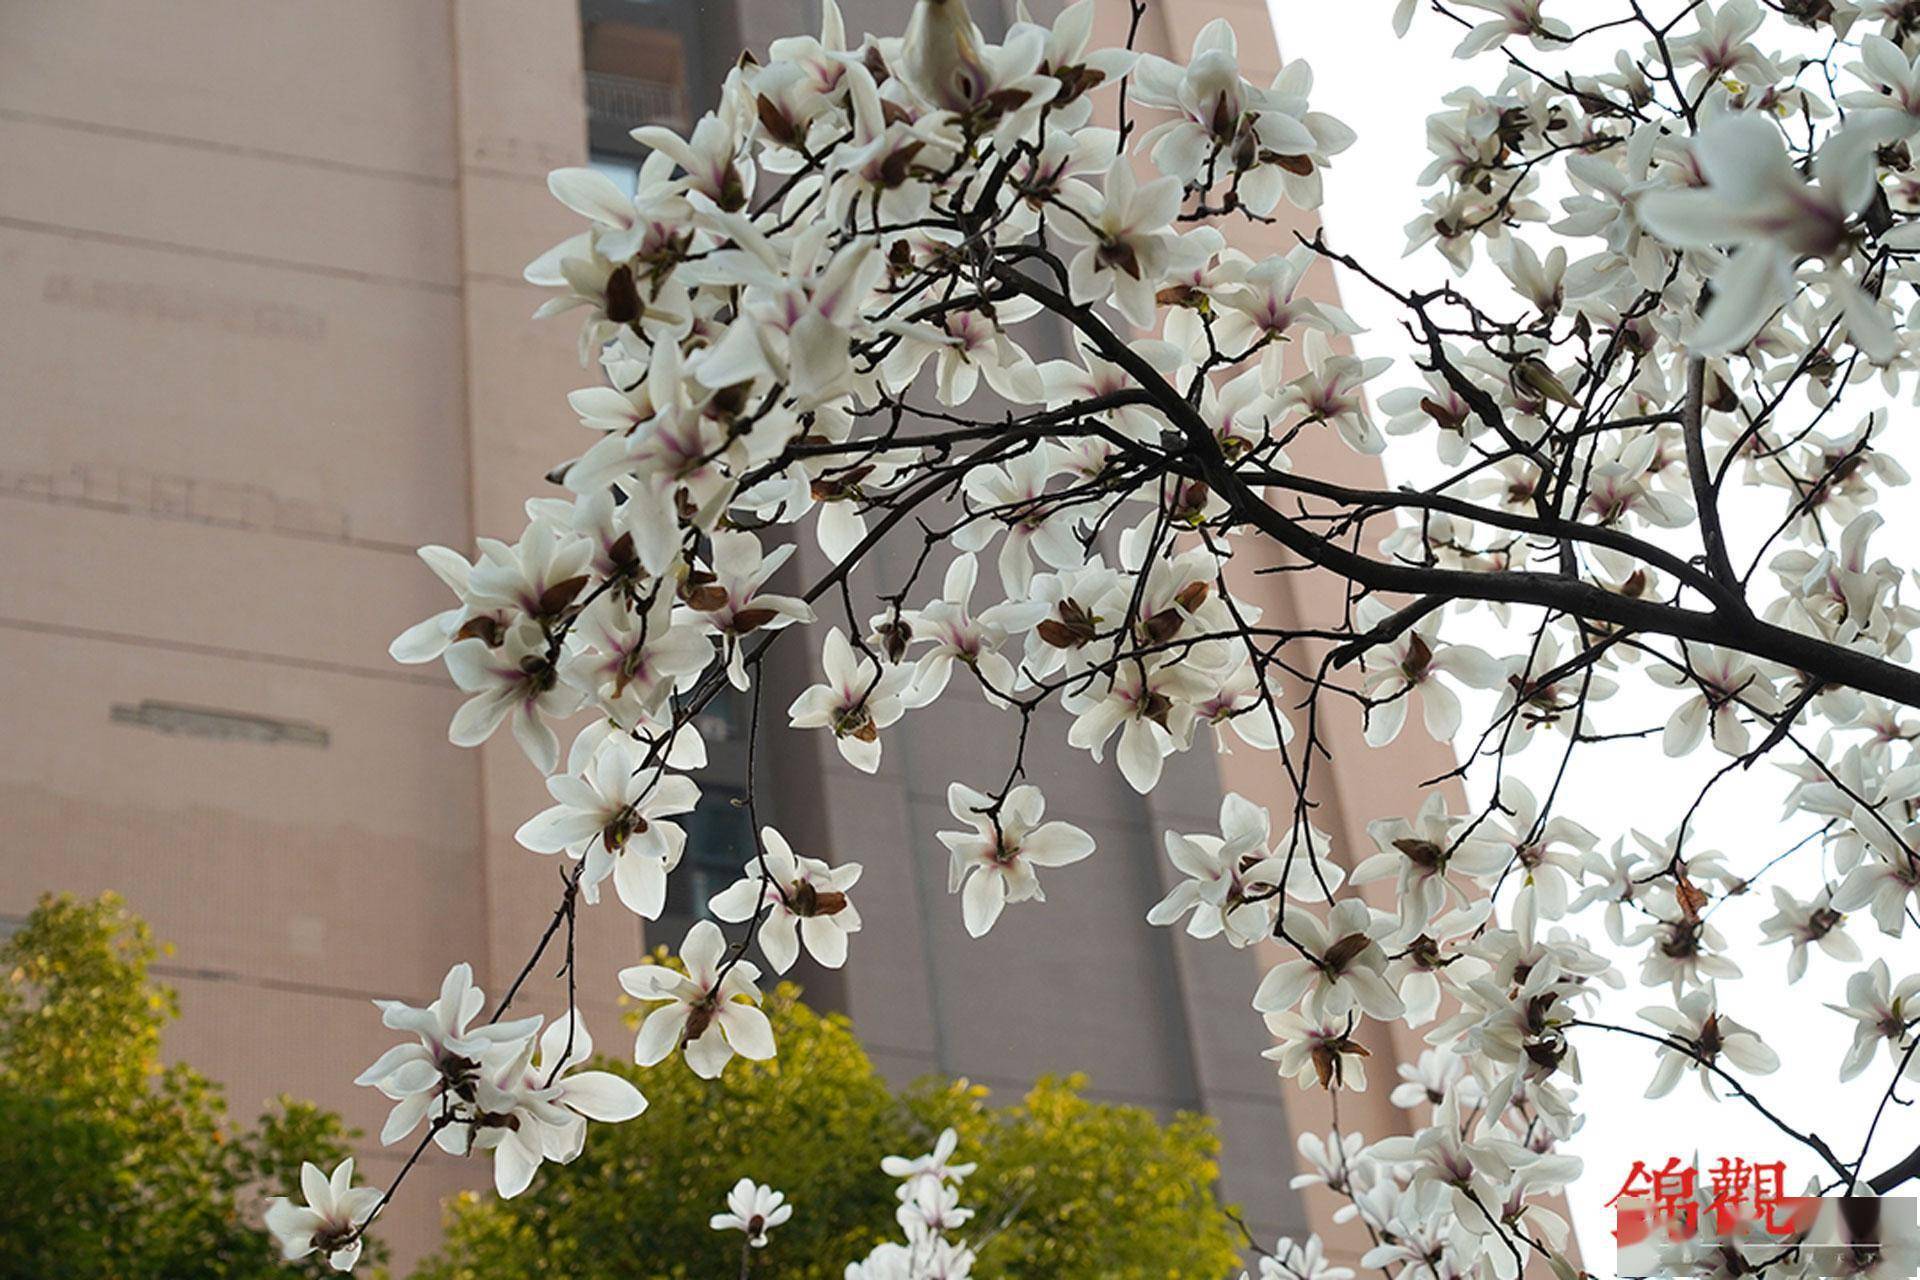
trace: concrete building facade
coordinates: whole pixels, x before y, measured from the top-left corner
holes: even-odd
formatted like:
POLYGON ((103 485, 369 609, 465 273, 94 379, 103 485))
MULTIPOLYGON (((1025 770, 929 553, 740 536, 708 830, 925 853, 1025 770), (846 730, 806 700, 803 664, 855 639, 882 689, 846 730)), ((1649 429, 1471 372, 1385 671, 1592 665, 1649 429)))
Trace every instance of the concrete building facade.
MULTIPOLYGON (((544 189, 548 170, 594 159, 617 167, 626 117, 686 122, 736 49, 817 25, 817 0, 653 4, 640 0, 347 0, 267 6, 236 0, 133 6, 111 0, 0 3, 0 529, 0 689, 14 730, 0 739, 0 916, 20 917, 41 891, 119 892, 176 947, 164 970, 184 1006, 167 1048, 224 1081, 240 1114, 283 1091, 312 1098, 377 1131, 383 1103, 351 1079, 390 1042, 367 1000, 428 997, 460 958, 496 991, 520 968, 557 899, 556 865, 516 846, 511 833, 546 800, 540 781, 506 737, 471 752, 445 741, 458 693, 440 670, 398 667, 385 654, 391 636, 446 604, 413 548, 515 534, 541 474, 579 445, 563 395, 583 383, 567 321, 535 325, 523 264, 576 227, 544 189)), ((1063 874, 1048 906, 1010 911, 987 941, 970 942, 945 888, 946 782, 997 777, 1011 758, 1006 723, 974 700, 953 699, 890 737, 879 776, 851 771, 816 734, 772 738, 772 808, 798 844, 867 866, 858 897, 868 923, 843 974, 816 977, 815 999, 848 1013, 879 1064, 898 1079, 941 1070, 1013 1093, 1043 1072, 1088 1070, 1096 1095, 1215 1116, 1226 1144, 1224 1190, 1263 1237, 1326 1224, 1329 1204, 1288 1191, 1295 1133, 1326 1123, 1318 1100, 1280 1088, 1248 1002, 1264 959, 1148 927, 1144 913, 1171 882, 1157 830, 1213 830, 1223 787, 1285 804, 1280 772, 1254 754, 1187 753, 1148 800, 1064 746, 1036 759, 1051 811, 1092 831, 1102 852, 1063 874)), ((579 990, 603 1046, 618 1044, 615 973, 647 945, 638 922, 611 902, 581 916, 579 990)), ((1181 52, 1210 17, 1234 19, 1249 79, 1269 79, 1279 60, 1261 0, 1154 4, 1141 35, 1147 47, 1181 52)), ((1363 805, 1451 763, 1416 747, 1329 780, 1320 813, 1343 854, 1364 852, 1363 805)), ((390 1217, 403 1261, 431 1242, 440 1197, 488 1182, 485 1167, 434 1155, 390 1217)), ((1279 617, 1308 617, 1338 600, 1300 574, 1247 580, 1279 617)), ((699 878, 739 864, 716 817, 675 912, 693 912, 699 878)), ((844 3, 851 30, 899 30, 907 0, 844 3)), ((1374 1137, 1400 1125, 1379 1086, 1342 1116, 1374 1137)), ((368 1142, 365 1176, 384 1183, 402 1154, 368 1142)), ((1256 255, 1293 243, 1283 225, 1238 237, 1256 255)), ((809 678, 796 648, 769 707, 809 678)), ((1365 464, 1330 451, 1315 463, 1365 479, 1365 464)), ((1101 13, 1108 41, 1124 36, 1125 3, 1101 13)), ((536 983, 526 1008, 558 1007, 536 983)), ((990 34, 1007 16, 975 4, 990 34)))

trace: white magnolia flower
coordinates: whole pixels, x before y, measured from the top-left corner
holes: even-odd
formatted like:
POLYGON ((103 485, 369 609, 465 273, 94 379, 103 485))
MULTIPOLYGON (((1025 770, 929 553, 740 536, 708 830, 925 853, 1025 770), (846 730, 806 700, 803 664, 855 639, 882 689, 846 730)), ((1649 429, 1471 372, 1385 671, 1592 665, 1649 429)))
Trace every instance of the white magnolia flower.
POLYGON ((1196 715, 1196 705, 1208 691, 1208 674, 1198 666, 1173 654, 1153 659, 1122 661, 1107 679, 1097 678, 1063 698, 1062 705, 1077 717, 1067 736, 1068 745, 1088 750, 1096 761, 1103 759, 1105 744, 1118 732, 1116 760, 1124 777, 1137 792, 1145 795, 1157 785, 1167 757, 1190 746, 1196 715))
POLYGON ((1508 853, 1499 846, 1466 833, 1460 820, 1448 814, 1446 796, 1438 790, 1430 792, 1413 820, 1390 818, 1369 822, 1368 833, 1380 851, 1360 863, 1350 878, 1355 886, 1394 876, 1399 917, 1398 941, 1410 941, 1430 921, 1439 918, 1453 898, 1465 899, 1460 887, 1449 879, 1450 871, 1477 878, 1495 874, 1507 863, 1508 853))
POLYGON ((1324 1246, 1319 1236, 1310 1234, 1301 1242, 1284 1236, 1278 1239, 1270 1255, 1260 1258, 1260 1280, 1351 1280, 1356 1273, 1350 1268, 1336 1265, 1325 1255, 1324 1246))
POLYGON ((905 694, 915 672, 905 666, 879 664, 870 656, 858 651, 838 627, 828 631, 822 650, 823 683, 808 687, 789 707, 790 724, 796 728, 830 728, 842 757, 863 773, 877 772, 881 756, 880 731, 899 720, 906 710, 905 694))
POLYGON ((1261 1055, 1277 1062, 1280 1078, 1293 1080, 1304 1087, 1313 1084, 1326 1089, 1347 1089, 1364 1093, 1366 1086, 1365 1060, 1369 1052, 1352 1037, 1348 1019, 1312 1019, 1290 1010, 1264 1015, 1265 1024, 1278 1043, 1261 1055))
POLYGON ((1276 415, 1292 413, 1302 425, 1323 424, 1333 427, 1353 451, 1372 456, 1385 449, 1385 439, 1373 421, 1363 388, 1365 383, 1386 370, 1392 362, 1388 357, 1363 358, 1334 352, 1325 335, 1319 329, 1308 329, 1302 343, 1306 370, 1280 388, 1274 406, 1276 415))
POLYGON ((1367 1141, 1362 1133, 1349 1131, 1345 1133, 1331 1132, 1324 1138, 1313 1132, 1302 1133, 1296 1144, 1302 1169, 1289 1180, 1289 1188, 1298 1190, 1313 1186, 1324 1186, 1342 1196, 1361 1194, 1378 1174, 1377 1168, 1366 1155, 1367 1141))
MULTIPOLYGON (((1882 959, 1850 976, 1846 987, 1846 1004, 1826 1006, 1855 1021, 1853 1038, 1839 1070, 1842 1083, 1860 1075, 1871 1064, 1876 1048, 1885 1043, 1890 1057, 1899 1064, 1913 1039, 1920 1006, 1920 975, 1909 976, 1894 985, 1886 961, 1882 959)), ((1907 1073, 1920 1078, 1920 1061, 1909 1060, 1907 1073)))
MULTIPOLYGON (((1552 48, 1572 35, 1572 30, 1564 21, 1543 16, 1544 0, 1461 0, 1462 6, 1492 15, 1473 26, 1454 51, 1455 58, 1470 58, 1515 36, 1526 36, 1539 48, 1552 48)), ((1396 27, 1404 33, 1411 15, 1396 14, 1396 27)))
POLYGON ((1262 341, 1287 340, 1297 327, 1344 333, 1354 333, 1358 327, 1341 309, 1310 297, 1305 287, 1309 270, 1318 258, 1311 248, 1302 244, 1281 255, 1265 259, 1247 267, 1240 282, 1222 289, 1220 299, 1228 310, 1213 327, 1214 340, 1221 350, 1233 353, 1250 352, 1262 341))
POLYGON ((936 1179, 920 1178, 902 1188, 901 1204, 896 1210, 896 1220, 911 1239, 940 1235, 960 1229, 973 1215, 973 1211, 960 1205, 958 1189, 936 1179))
POLYGON ((1569 912, 1575 889, 1584 877, 1597 839, 1591 831, 1560 814, 1544 819, 1533 791, 1518 777, 1510 774, 1501 780, 1499 798, 1504 815, 1484 829, 1489 843, 1497 842, 1524 875, 1514 905, 1515 928, 1522 934, 1532 934, 1535 920, 1559 920, 1569 912))
POLYGON ((753 191, 754 169, 751 163, 742 161, 740 107, 738 99, 725 94, 716 110, 702 117, 687 139, 662 126, 644 126, 630 131, 634 140, 668 157, 683 172, 678 182, 728 212, 742 208, 753 191))
POLYGON ((1044 600, 1005 600, 974 613, 970 602, 976 590, 978 561, 974 555, 964 552, 951 563, 944 578, 943 597, 906 616, 913 643, 931 641, 933 647, 918 658, 907 700, 916 707, 932 703, 946 688, 956 661, 976 671, 990 690, 1010 692, 1018 687, 1013 663, 999 651, 1013 636, 1037 625, 1049 610, 1044 600))
POLYGON ((1264 937, 1269 929, 1280 890, 1302 897, 1316 890, 1322 881, 1336 888, 1345 873, 1325 855, 1325 837, 1314 831, 1309 848, 1292 857, 1270 850, 1270 817, 1266 809, 1231 791, 1221 800, 1220 835, 1165 833, 1167 857, 1184 877, 1148 913, 1149 924, 1168 926, 1190 912, 1186 932, 1198 939, 1223 935, 1236 947, 1248 946, 1264 937))
POLYGON ((750 1246, 756 1248, 765 1247, 769 1230, 791 1219, 793 1209, 782 1193, 748 1178, 741 1178, 730 1191, 727 1200, 727 1212, 711 1216, 710 1229, 717 1231, 737 1230, 744 1233, 750 1246))
POLYGON ((1397 1108, 1412 1109, 1425 1105, 1437 1107, 1456 1089, 1472 1093, 1478 1085, 1467 1073, 1467 1063, 1463 1058, 1448 1049, 1424 1049, 1415 1064, 1401 1064, 1397 1069, 1402 1082, 1393 1089, 1389 1099, 1397 1108))
POLYGON ((1379 1020, 1400 1018, 1406 1007, 1386 979, 1387 956, 1376 939, 1393 923, 1389 917, 1377 921, 1370 907, 1357 897, 1336 903, 1324 923, 1306 910, 1289 911, 1282 925, 1301 955, 1276 966, 1264 976, 1253 998, 1253 1008, 1266 1013, 1279 1013, 1302 1003, 1312 1019, 1323 1021, 1345 1015, 1356 1008, 1379 1020))
POLYGON ((1672 714, 1665 727, 1662 746, 1668 756, 1682 756, 1692 751, 1705 738, 1710 737, 1716 749, 1727 755, 1742 756, 1749 749, 1750 735, 1742 711, 1751 717, 1772 717, 1784 710, 1771 679, 1754 662, 1740 654, 1720 648, 1683 646, 1685 667, 1653 667, 1647 674, 1656 684, 1693 692, 1672 714))
POLYGON ((782 545, 764 556, 758 539, 750 532, 726 531, 713 534, 712 574, 690 581, 682 596, 698 614, 703 625, 720 635, 726 655, 728 676, 734 687, 743 691, 749 687, 742 646, 747 636, 814 620, 813 608, 801 600, 763 590, 769 580, 794 552, 793 544, 782 545))
POLYGON ((559 740, 547 720, 563 718, 577 710, 582 700, 579 691, 561 682, 548 641, 530 620, 515 626, 497 646, 480 637, 459 640, 446 648, 444 659, 450 675, 463 692, 473 695, 456 712, 449 726, 449 738, 456 746, 473 747, 489 739, 501 724, 511 719, 513 735, 531 761, 544 773, 551 773, 559 761, 559 740))
POLYGON ((1403 1164, 1411 1176, 1410 1189, 1422 1210, 1431 1216, 1448 1215, 1485 1226, 1485 1218, 1477 1207, 1497 1203, 1500 1186, 1528 1156, 1524 1148, 1508 1140, 1492 1136, 1470 1139, 1459 1115, 1460 1099, 1455 1093, 1436 1110, 1432 1124, 1412 1136, 1398 1136, 1382 1140, 1370 1150, 1375 1159, 1403 1164))
POLYGON ((765 912, 756 938, 776 973, 786 973, 797 959, 802 942, 816 961, 829 968, 840 968, 846 960, 848 935, 861 929, 860 917, 847 895, 861 877, 861 863, 846 863, 834 868, 823 860, 796 856, 784 836, 771 826, 760 829, 765 857, 748 860, 741 880, 712 897, 709 909, 721 920, 739 924, 765 912))
POLYGON ((1681 996, 1677 1009, 1656 1006, 1642 1009, 1639 1015, 1661 1029, 1672 1042, 1659 1050, 1658 1068, 1646 1096, 1653 1099, 1667 1095, 1687 1070, 1696 1069, 1703 1089, 1713 1095, 1714 1068, 1727 1069, 1726 1065, 1751 1074, 1769 1074, 1779 1067, 1779 1058, 1751 1029, 1718 1012, 1715 990, 1709 985, 1681 996))
POLYGON ((790 255, 783 261, 769 251, 761 258, 743 254, 739 264, 750 281, 742 307, 742 318, 692 368, 703 385, 717 390, 745 382, 777 380, 791 386, 801 407, 810 408, 840 397, 850 389, 854 371, 849 339, 861 306, 885 267, 871 241, 858 241, 829 255, 824 247, 826 226, 822 223, 794 241, 790 255))
POLYGON ((335 1271, 351 1271, 362 1252, 361 1229, 383 1199, 381 1190, 370 1186, 352 1187, 354 1159, 344 1159, 329 1177, 311 1163, 302 1164, 301 1179, 306 1206, 297 1206, 285 1197, 273 1197, 265 1214, 266 1225, 280 1245, 284 1260, 295 1261, 317 1251, 326 1255, 329 1264, 335 1271))
POLYGON ((930 357, 935 362, 935 395, 942 405, 959 406, 971 401, 982 377, 993 392, 1016 403, 1033 403, 1045 398, 1045 384, 1036 366, 1009 334, 1009 329, 1037 315, 1039 304, 1017 299, 991 307, 949 310, 934 323, 902 327, 898 333, 899 343, 885 361, 883 376, 890 386, 903 390, 910 385, 930 357))
POLYGON ((396 661, 411 664, 428 662, 440 657, 455 640, 463 638, 461 630, 471 627, 474 631, 504 629, 504 614, 476 615, 469 601, 471 563, 457 552, 445 547, 430 545, 419 549, 418 556, 460 599, 461 603, 410 627, 390 644, 389 653, 396 661))
POLYGON ((588 1121, 621 1122, 643 1114, 648 1102, 631 1082, 610 1072, 576 1069, 592 1055, 593 1042, 578 1015, 553 1022, 539 1038, 537 1059, 534 1039, 529 1035, 514 1053, 500 1055, 497 1065, 483 1072, 477 1083, 475 1105, 480 1117, 474 1125, 473 1149, 493 1150, 496 1192, 509 1199, 526 1190, 544 1159, 569 1164, 583 1149, 588 1121))
POLYGON ((663 591, 651 607, 631 613, 611 595, 586 610, 576 626, 582 643, 562 666, 562 678, 596 703, 615 720, 628 728, 661 719, 672 694, 689 692, 714 657, 712 642, 691 621, 691 611, 675 609, 670 593, 663 591))
POLYGON ((1039 789, 1029 785, 1016 786, 998 803, 978 791, 957 782, 948 787, 949 810, 972 830, 939 832, 938 837, 950 852, 949 893, 963 891, 963 918, 970 936, 981 937, 990 929, 1007 904, 1030 900, 1045 901, 1034 867, 1058 867, 1078 862, 1094 852, 1094 840, 1079 828, 1063 821, 1041 822, 1045 801, 1039 789))
MULTIPOLYGON (((454 1116, 458 1099, 465 1094, 477 1077, 482 1060, 500 1048, 531 1036, 539 1024, 539 1017, 470 1026, 485 1005, 484 991, 473 985, 471 966, 461 962, 449 969, 437 998, 422 1009, 394 1000, 375 1000, 385 1026, 416 1037, 387 1051, 356 1078, 355 1084, 377 1088, 395 1103, 381 1132, 381 1143, 390 1145, 412 1132, 431 1111, 437 1116, 454 1116)), ((438 1134, 442 1146, 456 1151, 460 1140, 450 1126, 438 1134)))
POLYGON ((1033 579, 1033 554, 1054 569, 1073 569, 1083 564, 1087 556, 1074 532, 1071 517, 1041 501, 1057 468, 1056 450, 1044 440, 1001 465, 970 470, 962 484, 972 510, 983 514, 961 525, 953 534, 954 545, 965 553, 982 551, 997 532, 1005 533, 997 564, 1003 589, 1010 600, 1025 599, 1033 579))
POLYGON ((1858 962, 1862 957, 1858 947, 1844 930, 1845 915, 1816 899, 1803 903, 1783 888, 1775 886, 1772 891, 1776 912, 1759 926, 1766 942, 1788 941, 1792 945, 1787 974, 1789 982, 1798 981, 1806 973, 1810 947, 1817 946, 1830 957, 1847 962, 1858 962))
POLYGON ((700 797, 697 785, 684 775, 670 774, 648 761, 645 747, 626 736, 613 736, 601 746, 584 777, 565 774, 548 778, 547 790, 558 803, 525 822, 515 837, 526 848, 541 853, 566 852, 569 857, 586 860, 579 882, 590 903, 598 900, 598 885, 611 876, 621 903, 645 919, 658 920, 664 907, 668 874, 680 861, 687 841, 683 827, 666 819, 694 811, 700 797))
POLYGON ((643 964, 621 970, 618 976, 623 989, 640 1001, 665 1002, 648 1013, 636 1037, 635 1059, 640 1066, 654 1066, 678 1050, 684 1052, 688 1066, 701 1078, 717 1078, 735 1054, 754 1060, 774 1058, 776 1047, 770 1022, 758 1006, 757 967, 741 958, 724 965, 727 942, 717 925, 703 919, 690 929, 679 953, 686 973, 663 964, 643 964))
POLYGON ((1890 828, 1886 818, 1861 805, 1852 809, 1853 824, 1871 851, 1847 875, 1833 891, 1831 905, 1844 914, 1864 909, 1870 913, 1883 933, 1895 937, 1903 937, 1910 913, 1920 901, 1920 859, 1913 854, 1917 830, 1911 824, 1890 828))
MULTIPOLYGON (((1850 250, 1849 223, 1877 190, 1872 148, 1884 139, 1869 125, 1856 124, 1827 141, 1815 159, 1816 184, 1809 186, 1795 169, 1776 124, 1763 115, 1741 113, 1722 117, 1703 128, 1695 148, 1708 187, 1699 191, 1646 193, 1638 201, 1639 217, 1662 239, 1686 249, 1736 245, 1734 255, 1712 276, 1714 297, 1689 341, 1696 352, 1716 355, 1745 346, 1792 293, 1795 265, 1807 258, 1838 264, 1850 250)), ((1853 340, 1877 360, 1890 359, 1894 345, 1893 330, 1874 302, 1837 266, 1822 275, 1843 311, 1853 340)))
POLYGON ((1115 160, 1104 178, 1100 205, 1060 213, 1048 221, 1051 229, 1067 242, 1080 247, 1068 264, 1070 294, 1076 304, 1111 300, 1126 320, 1143 330, 1153 329, 1156 312, 1155 292, 1174 257, 1174 238, 1169 227, 1181 203, 1180 181, 1166 176, 1138 186, 1130 158, 1123 155, 1115 160))
POLYGON ((1774 63, 1749 42, 1760 29, 1765 17, 1755 0, 1728 0, 1717 7, 1702 3, 1689 14, 1698 27, 1693 33, 1674 38, 1669 44, 1674 66, 1697 66, 1685 89, 1690 98, 1699 99, 1708 87, 1720 81, 1765 84, 1777 79, 1780 74, 1774 63))
MULTIPOLYGON (((924 1179, 943 1183, 964 1181, 977 1167, 975 1163, 956 1163, 953 1159, 959 1140, 957 1132, 950 1127, 942 1131, 931 1152, 916 1158, 889 1156, 882 1158, 881 1169, 887 1175, 910 1185, 924 1179)), ((900 1197, 905 1198, 908 1188, 902 1187, 900 1197)))
POLYGON ((1582 891, 1569 907, 1571 911, 1578 913, 1595 904, 1606 903, 1604 922, 1607 935, 1616 943, 1624 943, 1627 936, 1626 908, 1646 898, 1645 883, 1649 879, 1646 861, 1629 850, 1623 841, 1617 841, 1609 852, 1591 851, 1583 857, 1581 867, 1582 891))
MULTIPOLYGON (((1438 637, 1439 614, 1430 614, 1389 641, 1370 650, 1363 659, 1368 669, 1362 687, 1375 702, 1367 711, 1366 739, 1370 746, 1385 746, 1397 737, 1405 721, 1409 700, 1418 697, 1425 731, 1437 742, 1451 743, 1460 729, 1461 710, 1457 695, 1438 677, 1444 674, 1473 689, 1497 688, 1502 674, 1499 665, 1481 649, 1468 645, 1442 643, 1438 637)), ((1376 625, 1392 614, 1391 608, 1371 598, 1356 609, 1356 623, 1362 630, 1376 625)))

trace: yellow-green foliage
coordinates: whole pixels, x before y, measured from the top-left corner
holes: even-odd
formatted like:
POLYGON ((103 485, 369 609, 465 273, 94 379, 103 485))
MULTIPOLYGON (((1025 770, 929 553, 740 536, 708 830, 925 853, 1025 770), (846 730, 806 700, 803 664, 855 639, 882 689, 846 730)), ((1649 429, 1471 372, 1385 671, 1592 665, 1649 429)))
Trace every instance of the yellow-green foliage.
POLYGON ((302 1157, 330 1164, 347 1153, 347 1133, 334 1115, 286 1098, 250 1130, 233 1124, 219 1088, 188 1066, 161 1064, 162 1031, 178 1010, 173 992, 148 978, 156 950, 147 926, 111 895, 92 901, 47 896, 0 950, 0 1189, 0 1278, 7 1280, 247 1280, 324 1274, 318 1262, 284 1265, 259 1223, 260 1190, 293 1188, 302 1157))
POLYGON ((933 1131, 951 1124, 961 1135, 960 1151, 982 1153, 981 1166, 965 1185, 968 1202, 978 1206, 992 1227, 1011 1209, 1005 1226, 983 1253, 977 1277, 1038 1280, 1044 1277, 1103 1277, 1109 1280, 1160 1280, 1223 1276, 1238 1263, 1235 1234, 1213 1196, 1218 1142, 1210 1119, 1184 1112, 1164 1127, 1147 1109, 1084 1098, 1086 1075, 1040 1079, 1017 1107, 991 1108, 984 1089, 961 1082, 923 1084, 909 1100, 913 1110, 933 1131))
POLYGON ((781 1051, 767 1064, 733 1061, 719 1081, 700 1081, 676 1058, 644 1072, 622 1062, 599 1064, 633 1079, 650 1099, 649 1111, 631 1123, 593 1126, 583 1155, 569 1167, 546 1166, 529 1191, 509 1203, 467 1194, 449 1205, 447 1243, 416 1280, 659 1280, 733 1275, 740 1241, 708 1229, 734 1181, 747 1175, 786 1191, 796 1210, 757 1258, 753 1274, 775 1280, 836 1280, 880 1240, 897 1238, 895 1183, 878 1169, 885 1154, 919 1154, 950 1123, 964 1135, 958 1159, 980 1163, 963 1196, 979 1213, 967 1235, 991 1235, 975 1273, 981 1280, 1074 1280, 1224 1276, 1236 1262, 1234 1235, 1212 1199, 1217 1141, 1207 1120, 1183 1115, 1164 1127, 1144 1109, 1088 1101, 1082 1077, 1041 1081, 1020 1105, 998 1109, 965 1081, 928 1081, 900 1095, 878 1074, 843 1017, 817 1015, 784 984, 767 1001, 781 1051))

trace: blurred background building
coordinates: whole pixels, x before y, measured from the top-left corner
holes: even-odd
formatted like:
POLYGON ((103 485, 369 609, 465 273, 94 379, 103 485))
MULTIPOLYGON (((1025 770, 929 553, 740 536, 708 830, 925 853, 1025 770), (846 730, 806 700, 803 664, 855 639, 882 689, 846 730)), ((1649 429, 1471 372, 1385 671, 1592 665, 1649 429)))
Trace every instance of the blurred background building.
MULTIPOLYGON (((167 1048, 223 1080, 242 1115, 282 1090, 314 1099, 377 1132, 385 1104, 350 1081, 392 1041, 367 1002, 378 995, 424 1001, 460 958, 495 992, 520 968, 558 900, 557 865, 517 847, 511 833, 546 797, 507 735, 475 752, 450 747, 445 726, 460 698, 440 668, 398 667, 385 653, 392 635, 447 603, 413 549, 517 534, 544 470, 580 447, 563 395, 593 377, 577 367, 570 321, 535 324, 523 264, 578 228, 544 188, 548 170, 591 161, 616 174, 636 163, 635 124, 687 125, 710 101, 738 49, 818 26, 817 0, 345 0, 295 4, 0 0, 0 530, 0 688, 13 730, 0 739, 0 917, 18 920, 43 890, 118 891, 176 947, 165 970, 185 1009, 167 1048)), ((969 943, 945 886, 946 782, 997 780, 1011 761, 1005 723, 976 701, 950 697, 939 713, 890 732, 879 776, 854 773, 818 734, 773 738, 771 814, 805 851, 866 864, 858 896, 867 925, 843 974, 810 976, 810 998, 848 1013, 877 1062, 900 1079, 938 1069, 1014 1093, 1044 1071, 1087 1070, 1095 1095, 1215 1116, 1226 1144, 1224 1189, 1261 1237, 1300 1232, 1331 1206, 1288 1190, 1295 1131, 1325 1122, 1316 1100, 1277 1085, 1250 1000, 1261 960, 1144 923, 1171 877, 1154 832, 1214 830, 1223 786, 1284 803, 1279 770, 1249 753, 1182 755, 1151 799, 1064 746, 1036 763, 1051 809, 1099 838, 1097 859, 1059 875, 1047 907, 1011 910, 985 943, 969 943)), ((668 919, 651 940, 676 942, 708 893, 738 874, 745 835, 727 798, 742 771, 724 707, 709 727, 718 745, 668 919)), ((581 996, 604 1047, 618 1047, 615 971, 642 954, 641 924, 612 901, 581 916, 581 996)), ((1209 18, 1232 18, 1249 79, 1270 79, 1279 59, 1261 0, 1153 4, 1141 43, 1181 54, 1209 18)), ((489 1182, 486 1168, 434 1153, 389 1218, 402 1261, 431 1243, 440 1196, 489 1182)), ((1330 778, 1320 814, 1345 851, 1364 842, 1341 798, 1439 772, 1452 762, 1437 748, 1394 756, 1383 773, 1330 778)), ((1294 574, 1253 586, 1282 617, 1332 604, 1294 574)), ((908 0, 846 0, 848 30, 899 31, 908 0)), ((1344 1119, 1374 1137, 1396 1124, 1379 1083, 1344 1119)), ((791 649, 769 708, 807 682, 807 654, 791 649)), ((363 1170, 384 1184, 404 1152, 367 1141, 363 1170)), ((1293 227, 1241 234, 1255 254, 1289 247, 1293 227)), ((1102 38, 1124 39, 1127 4, 1101 0, 1102 38)), ((976 18, 995 37, 1009 15, 976 0, 976 18)), ((524 1007, 552 1011, 556 993, 535 986, 524 1007)), ((1365 477, 1363 462, 1329 453, 1326 466, 1365 477)))

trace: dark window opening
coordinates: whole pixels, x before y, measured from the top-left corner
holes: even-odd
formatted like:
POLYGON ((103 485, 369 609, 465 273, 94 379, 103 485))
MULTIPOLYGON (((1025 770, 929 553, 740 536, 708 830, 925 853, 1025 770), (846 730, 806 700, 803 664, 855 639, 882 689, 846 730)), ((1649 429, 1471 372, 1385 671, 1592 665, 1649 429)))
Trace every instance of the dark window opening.
POLYGON ((685 0, 581 0, 583 55, 589 150, 597 166, 636 168, 649 149, 630 138, 631 129, 657 124, 684 133, 717 99, 738 44, 730 5, 689 3, 685 0))

